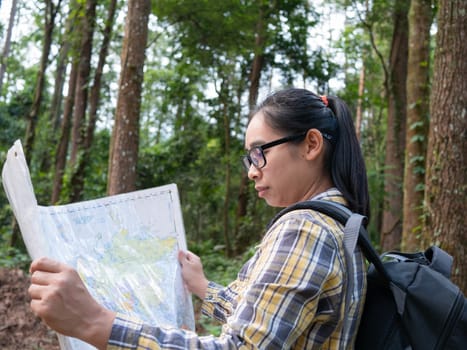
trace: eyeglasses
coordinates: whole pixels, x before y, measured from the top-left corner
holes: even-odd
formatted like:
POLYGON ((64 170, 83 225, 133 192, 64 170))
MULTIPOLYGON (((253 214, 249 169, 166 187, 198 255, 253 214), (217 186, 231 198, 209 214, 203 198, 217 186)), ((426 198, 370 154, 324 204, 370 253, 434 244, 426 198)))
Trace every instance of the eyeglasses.
POLYGON ((242 157, 242 163, 246 171, 248 172, 252 164, 258 169, 263 168, 266 164, 266 160, 263 150, 267 149, 278 145, 305 137, 306 133, 303 134, 288 136, 265 144, 251 148, 246 155, 242 157))

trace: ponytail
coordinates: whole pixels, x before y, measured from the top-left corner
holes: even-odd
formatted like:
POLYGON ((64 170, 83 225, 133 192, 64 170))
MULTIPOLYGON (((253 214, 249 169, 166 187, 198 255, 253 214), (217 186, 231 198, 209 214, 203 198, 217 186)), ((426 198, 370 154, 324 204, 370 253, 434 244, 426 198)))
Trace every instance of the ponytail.
POLYGON ((338 136, 335 143, 330 166, 332 179, 335 185, 342 193, 348 202, 349 206, 351 210, 365 216, 369 219, 370 215, 369 195, 365 163, 356 134, 354 124, 348 107, 342 100, 334 96, 328 96, 329 107, 333 112, 337 120, 338 126, 338 136))

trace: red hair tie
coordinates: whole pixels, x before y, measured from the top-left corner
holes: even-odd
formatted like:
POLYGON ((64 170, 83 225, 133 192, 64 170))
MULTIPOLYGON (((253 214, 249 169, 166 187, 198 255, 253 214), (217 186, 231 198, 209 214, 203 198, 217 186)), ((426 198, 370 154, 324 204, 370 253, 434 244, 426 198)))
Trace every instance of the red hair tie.
POLYGON ((326 95, 321 95, 320 97, 325 106, 326 106, 327 108, 329 103, 326 95))

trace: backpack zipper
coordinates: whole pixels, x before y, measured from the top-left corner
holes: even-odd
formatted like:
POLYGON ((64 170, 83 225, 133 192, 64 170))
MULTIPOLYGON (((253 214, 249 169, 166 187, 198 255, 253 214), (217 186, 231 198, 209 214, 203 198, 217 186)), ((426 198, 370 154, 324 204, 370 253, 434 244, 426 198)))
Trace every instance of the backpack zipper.
POLYGON ((447 321, 441 333, 436 346, 435 349, 443 349, 446 342, 449 338, 452 332, 452 328, 453 324, 457 321, 461 311, 462 311, 465 300, 464 299, 463 295, 459 290, 453 305, 450 311, 448 317, 447 321))

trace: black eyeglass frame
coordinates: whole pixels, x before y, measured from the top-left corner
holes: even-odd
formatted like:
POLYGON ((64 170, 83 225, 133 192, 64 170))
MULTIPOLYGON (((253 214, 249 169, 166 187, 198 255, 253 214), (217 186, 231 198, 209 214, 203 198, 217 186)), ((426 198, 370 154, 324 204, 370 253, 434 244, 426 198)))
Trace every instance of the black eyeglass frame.
POLYGON ((248 172, 252 164, 258 169, 260 169, 267 165, 267 161, 264 152, 264 150, 278 145, 303 138, 306 136, 307 132, 300 134, 287 136, 270 142, 262 145, 256 146, 251 148, 246 155, 242 156, 241 161, 242 159, 242 164, 247 172, 248 172), (254 162, 250 154, 255 151, 258 151, 261 156, 264 163, 261 166, 258 162, 254 162))

